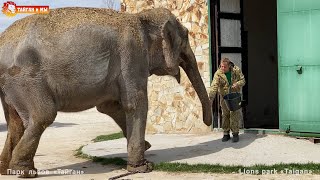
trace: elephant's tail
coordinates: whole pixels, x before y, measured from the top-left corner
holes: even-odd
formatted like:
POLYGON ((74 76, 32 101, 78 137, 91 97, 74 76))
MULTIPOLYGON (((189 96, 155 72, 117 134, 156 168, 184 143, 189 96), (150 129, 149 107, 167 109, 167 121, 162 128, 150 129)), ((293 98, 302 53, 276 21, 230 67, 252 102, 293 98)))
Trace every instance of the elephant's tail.
POLYGON ((5 102, 5 98, 4 94, 2 90, 2 88, 0 88, 0 94, 1 102, 3 109, 5 117, 5 118, 8 124, 9 116, 9 105, 5 102))
MULTIPOLYGON (((25 129, 23 122, 17 111, 14 106, 13 106, 9 104, 5 101, 5 96, 2 90, 0 90, 0 96, 1 102, 3 109, 4 114, 8 127, 8 131, 10 127, 10 126, 14 126, 11 128, 15 129, 14 131, 18 130, 19 131, 24 131, 25 129), (10 124, 9 122, 10 120, 10 124)), ((14 132, 12 133, 16 133, 18 132, 14 132)))

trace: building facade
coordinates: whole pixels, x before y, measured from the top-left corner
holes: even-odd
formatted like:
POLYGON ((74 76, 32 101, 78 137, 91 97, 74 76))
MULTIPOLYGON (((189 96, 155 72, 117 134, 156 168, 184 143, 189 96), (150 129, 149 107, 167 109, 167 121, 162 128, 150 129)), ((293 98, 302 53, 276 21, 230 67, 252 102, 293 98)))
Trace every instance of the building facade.
MULTIPOLYGON (((189 31, 190 42, 196 57, 200 73, 206 87, 210 86, 210 80, 213 71, 217 70, 220 59, 224 57, 228 57, 243 70, 247 83, 242 90, 243 102, 244 128, 278 129, 290 133, 314 133, 320 135, 320 121, 318 113, 320 97, 318 91, 320 91, 319 80, 319 48, 320 37, 318 31, 319 27, 320 7, 320 0, 270 0, 261 2, 256 0, 212 0, 208 1, 200 0, 138 0, 134 1, 122 0, 121 11, 135 13, 145 9, 164 7, 169 9, 189 31)), ((182 70, 182 82, 180 86, 172 77, 161 77, 151 76, 149 82, 149 106, 147 133, 197 133, 210 131, 212 128, 206 126, 202 121, 202 113, 201 104, 189 80, 182 70)), ((218 102, 212 106, 215 110, 214 119, 214 127, 219 126, 220 118, 218 102)))

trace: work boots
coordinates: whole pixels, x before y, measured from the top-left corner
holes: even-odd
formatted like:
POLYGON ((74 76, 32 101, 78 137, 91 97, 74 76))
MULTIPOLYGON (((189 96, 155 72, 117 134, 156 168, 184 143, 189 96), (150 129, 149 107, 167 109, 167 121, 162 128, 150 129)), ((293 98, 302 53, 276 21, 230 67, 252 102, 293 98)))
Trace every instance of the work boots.
MULTIPOLYGON (((233 133, 232 139, 232 143, 233 141, 234 143, 239 141, 239 133, 233 133)), ((230 140, 230 135, 225 133, 222 139, 222 142, 226 142, 226 141, 230 140)))
POLYGON ((238 142, 239 140, 239 134, 237 133, 233 133, 232 142, 238 142))
POLYGON ((224 134, 223 139, 222 137, 222 142, 225 142, 229 140, 230 139, 230 135, 228 134, 224 134))

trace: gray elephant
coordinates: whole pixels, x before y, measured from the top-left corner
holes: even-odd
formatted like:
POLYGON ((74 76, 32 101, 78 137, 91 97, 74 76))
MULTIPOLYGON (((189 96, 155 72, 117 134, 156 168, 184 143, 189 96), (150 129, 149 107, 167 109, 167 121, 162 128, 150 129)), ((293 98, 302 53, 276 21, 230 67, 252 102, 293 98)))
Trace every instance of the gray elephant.
POLYGON ((183 68, 189 78, 199 97, 203 108, 203 120, 206 125, 211 125, 211 108, 205 87, 199 73, 195 57, 188 41, 188 30, 179 23, 171 12, 164 8, 148 10, 135 14, 120 13, 112 10, 89 8, 61 8, 53 10, 47 15, 32 15, 17 21, 2 33, 0 37, 0 95, 8 127, 8 134, 2 154, 0 168, 1 174, 7 174, 7 169, 24 171, 23 177, 35 177, 34 157, 42 134, 47 127, 54 121, 58 111, 65 112, 76 112, 95 107, 100 112, 110 115, 121 128, 127 139, 128 161, 127 170, 132 171, 147 172, 151 170, 151 163, 144 159, 144 153, 151 145, 145 141, 145 131, 148 107, 147 86, 148 76, 153 74, 174 76, 180 83, 180 71, 179 66, 183 68))

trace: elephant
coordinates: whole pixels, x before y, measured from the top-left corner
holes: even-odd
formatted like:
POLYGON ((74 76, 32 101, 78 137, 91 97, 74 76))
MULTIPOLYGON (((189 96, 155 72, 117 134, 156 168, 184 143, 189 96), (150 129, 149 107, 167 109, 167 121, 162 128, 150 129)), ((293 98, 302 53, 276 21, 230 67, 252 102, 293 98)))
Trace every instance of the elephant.
POLYGON ((8 129, 6 141, 0 159, 0 174, 8 174, 7 169, 25 172, 20 177, 36 177, 37 175, 33 160, 42 134, 46 128, 53 123, 58 112, 77 112, 96 107, 98 111, 111 116, 120 127, 127 139, 128 171, 148 172, 152 171, 152 163, 144 159, 144 152, 151 146, 145 139, 145 134, 148 108, 147 85, 149 76, 154 74, 160 76, 168 75, 174 77, 180 84, 180 67, 185 71, 201 102, 203 111, 203 122, 209 127, 212 122, 211 105, 203 82, 199 72, 195 56, 189 43, 188 31, 167 8, 156 8, 139 12, 134 14, 114 11, 109 9, 96 8, 69 7, 53 9, 48 15, 38 14, 31 15, 17 21, 7 28, 0 36, 0 96, 8 129))

